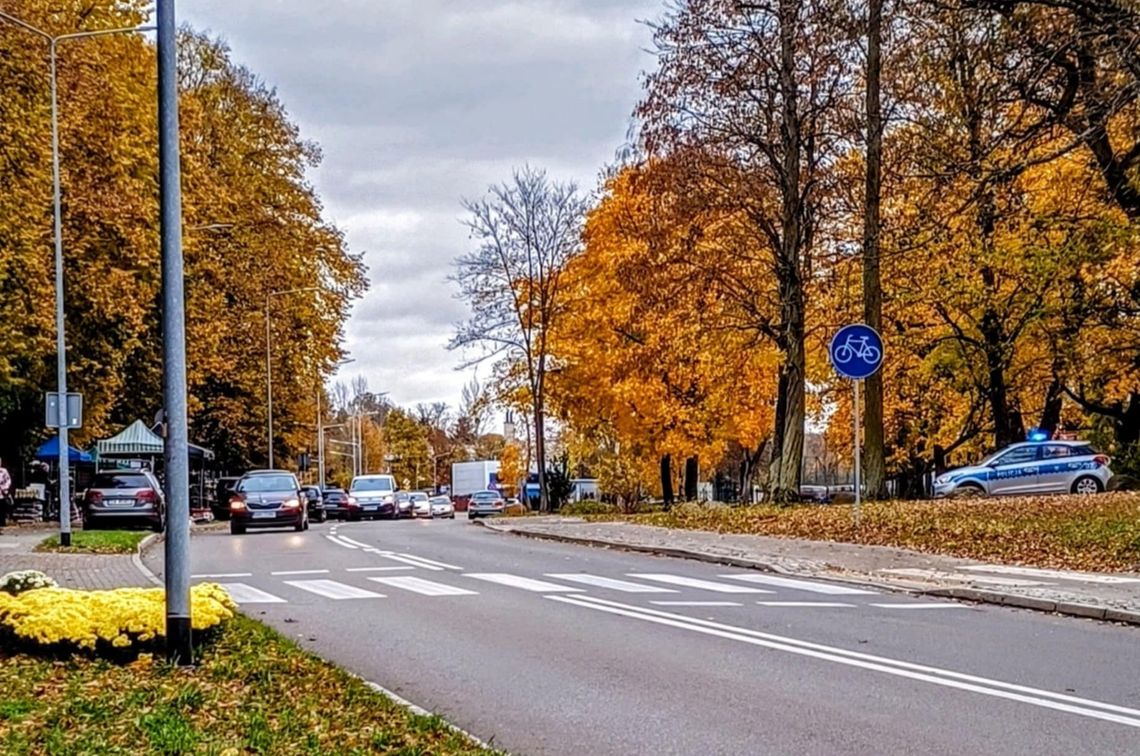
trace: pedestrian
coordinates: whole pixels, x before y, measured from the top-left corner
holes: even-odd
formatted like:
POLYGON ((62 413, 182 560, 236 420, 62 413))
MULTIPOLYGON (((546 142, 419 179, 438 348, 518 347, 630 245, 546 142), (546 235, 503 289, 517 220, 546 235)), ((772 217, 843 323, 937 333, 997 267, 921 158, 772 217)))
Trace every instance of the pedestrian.
POLYGON ((11 509, 11 492, 12 480, 9 472, 3 465, 2 459, 0 461, 0 526, 6 525, 8 516, 11 509))

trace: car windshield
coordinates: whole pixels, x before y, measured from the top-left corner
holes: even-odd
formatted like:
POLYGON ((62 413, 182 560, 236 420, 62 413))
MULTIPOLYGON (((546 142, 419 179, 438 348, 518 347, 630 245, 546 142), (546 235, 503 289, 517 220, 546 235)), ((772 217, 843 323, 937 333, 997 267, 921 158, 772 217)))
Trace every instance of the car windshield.
POLYGON ((151 483, 145 475, 137 474, 102 474, 96 475, 91 485, 91 488, 100 489, 126 489, 147 488, 151 487, 151 483))
POLYGON ((473 499, 479 501, 495 501, 499 499, 499 495, 493 492, 477 492, 472 497, 473 499))
POLYGON ((450 500, 445 497, 437 497, 430 500, 433 505, 450 505, 450 500))
POLYGON ((262 492, 293 491, 297 490, 296 482, 291 475, 257 475, 242 479, 236 490, 243 492, 262 492))
POLYGON ((393 491, 393 485, 390 478, 358 478, 352 482, 351 490, 356 491, 393 491))
POLYGON ((426 494, 420 493, 412 493, 410 498, 414 501, 419 502, 425 502, 429 500, 429 498, 426 494))

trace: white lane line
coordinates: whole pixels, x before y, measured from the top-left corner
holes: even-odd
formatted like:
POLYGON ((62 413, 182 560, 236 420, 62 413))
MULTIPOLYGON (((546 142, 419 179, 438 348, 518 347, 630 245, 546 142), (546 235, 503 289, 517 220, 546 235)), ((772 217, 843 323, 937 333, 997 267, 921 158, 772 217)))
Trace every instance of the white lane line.
POLYGON ((227 591, 232 599, 239 605, 251 603, 286 603, 286 600, 244 583, 235 582, 218 584, 227 591))
POLYGON ((328 598, 337 600, 371 598, 384 598, 384 595, 328 579, 284 581, 288 585, 328 598))
POLYGON ((976 693, 1140 728, 1140 710, 1117 705, 966 674, 944 669, 867 654, 705 620, 629 605, 588 596, 547 596, 546 599, 728 639, 781 651, 976 693))
POLYGON ((443 567, 427 564, 423 562, 405 557, 391 552, 387 552, 376 549, 369 549, 367 553, 372 553, 387 559, 400 562, 418 568, 434 571, 444 571, 443 567))
POLYGON ((673 589, 641 584, 584 573, 547 573, 547 577, 630 593, 676 593, 677 591, 673 589))
POLYGON ((400 552, 399 555, 403 557, 415 560, 423 563, 426 565, 432 565, 444 569, 461 570, 464 568, 457 566, 426 558, 411 554, 400 552))
POLYGON ((315 569, 311 570, 276 571, 269 573, 273 576, 289 576, 298 575, 321 574, 327 574, 331 571, 327 569, 315 569))
POLYGON ((669 574, 629 573, 629 577, 655 581, 674 585, 723 593, 744 594, 764 594, 773 593, 773 591, 751 587, 723 583, 669 574))
POLYGON ((443 584, 412 576, 396 576, 394 577, 370 577, 368 580, 381 584, 429 596, 449 596, 478 595, 477 592, 453 586, 443 584))
POLYGON ((730 574, 720 575, 721 578, 731 579, 783 588, 830 595, 869 595, 876 594, 876 591, 826 583, 794 579, 772 575, 749 573, 744 574, 730 574))
POLYGON ((362 572, 385 571, 401 571, 415 569, 414 567, 408 566, 386 566, 382 567, 364 567, 346 568, 345 572, 362 572))
POLYGON ((364 549, 375 548, 373 545, 361 542, 353 539, 346 536, 338 536, 339 539, 345 542, 356 546, 364 549))
POLYGON ((929 609, 945 609, 958 608, 956 609, 968 608, 967 605, 955 603, 873 603, 869 606, 888 609, 920 610, 929 609))
POLYGON ((972 565, 961 568, 966 570, 1028 576, 1107 584, 1123 584, 1140 583, 1140 578, 1112 576, 1100 574, 1000 565, 972 565))
POLYGON ((812 608, 854 608, 854 604, 839 602, 822 602, 800 601, 757 601, 758 605, 770 607, 789 607, 812 608))
POLYGON ((744 605, 740 603, 728 601, 676 601, 654 600, 649 603, 661 606, 703 607, 739 607, 744 605))
POLYGON ((995 577, 983 575, 965 574, 918 568, 893 568, 880 570, 878 572, 907 577, 915 577, 927 580, 938 580, 1010 586, 1041 586, 1054 585, 1056 584, 1032 580, 995 577))
POLYGON ((192 574, 190 579, 223 579, 228 578, 251 577, 252 573, 244 572, 246 573, 218 573, 192 574))
POLYGON ((579 592, 583 589, 558 585, 551 583, 534 579, 502 573, 464 573, 465 577, 476 579, 534 592, 545 592, 549 593, 560 592, 579 592))
POLYGON ((342 541, 338 538, 330 535, 326 535, 325 538, 331 542, 339 546, 350 549, 355 550, 359 547, 342 541))

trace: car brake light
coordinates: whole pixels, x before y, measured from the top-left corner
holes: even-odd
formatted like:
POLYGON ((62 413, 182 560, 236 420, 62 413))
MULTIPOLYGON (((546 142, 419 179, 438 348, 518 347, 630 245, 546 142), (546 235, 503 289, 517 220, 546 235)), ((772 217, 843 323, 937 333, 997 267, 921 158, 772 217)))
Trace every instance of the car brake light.
POLYGON ((1094 463, 1099 466, 1108 466, 1110 462, 1110 458, 1105 455, 1095 455, 1093 459, 1094 463))
POLYGON ((136 495, 136 501, 142 503, 156 503, 158 499, 157 492, 152 489, 146 489, 138 492, 136 495))
POLYGON ((88 503, 94 504, 98 504, 102 502, 103 496, 102 492, 96 491, 88 491, 86 495, 86 499, 88 503))

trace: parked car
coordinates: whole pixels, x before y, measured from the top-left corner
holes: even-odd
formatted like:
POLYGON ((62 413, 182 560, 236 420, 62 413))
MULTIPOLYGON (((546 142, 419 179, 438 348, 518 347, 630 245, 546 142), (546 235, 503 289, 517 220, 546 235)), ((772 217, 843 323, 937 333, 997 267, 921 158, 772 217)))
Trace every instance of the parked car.
POLYGON ((430 510, 432 518, 442 518, 455 519, 455 508, 453 503, 449 497, 445 496, 436 496, 429 499, 430 510))
POLYGON ((505 508, 505 501, 499 493, 494 491, 479 491, 472 494, 467 507, 468 519, 502 514, 505 508))
POLYGON ((216 520, 228 520, 230 514, 229 503, 236 485, 241 476, 234 476, 232 477, 223 477, 216 480, 214 487, 214 497, 211 503, 211 510, 216 520))
POLYGON ((401 518, 410 517, 414 517, 414 505, 411 492, 399 491, 395 495, 395 501, 397 509, 397 516, 401 518))
POLYGON ((430 518, 432 515, 429 495, 423 492, 416 491, 410 493, 409 497, 413 506, 413 513, 416 518, 423 517, 430 518))
POLYGON ((307 511, 310 521, 314 520, 319 523, 326 522, 327 516, 324 507, 323 496, 320 487, 313 485, 307 485, 302 487, 302 491, 305 496, 307 511))
POLYGON ((354 477, 350 485, 349 494, 357 506, 353 506, 351 501, 347 518, 351 520, 382 517, 395 518, 399 515, 396 503, 396 488, 394 476, 388 475, 363 475, 354 477))
POLYGON ((151 472, 141 470, 111 471, 97 473, 82 498, 83 529, 90 529, 111 524, 147 525, 156 532, 162 532, 165 520, 165 502, 161 485, 151 472))
POLYGON ((1094 494, 1103 491, 1112 475, 1109 457, 1096 452, 1087 441, 1032 441, 1011 445, 991 455, 977 465, 955 469, 942 474, 934 481, 934 496, 941 497, 966 493, 1001 495, 1060 493, 1094 494))
POLYGON ((305 496, 296 478, 292 473, 275 470, 262 470, 248 472, 238 482, 230 502, 230 529, 232 534, 243 534, 247 528, 270 527, 291 527, 298 532, 309 529, 309 520, 305 496))
POLYGON ((342 520, 347 518, 350 513, 350 501, 353 506, 357 506, 356 500, 342 489, 333 487, 326 487, 323 492, 323 506, 326 517, 335 517, 342 520))

